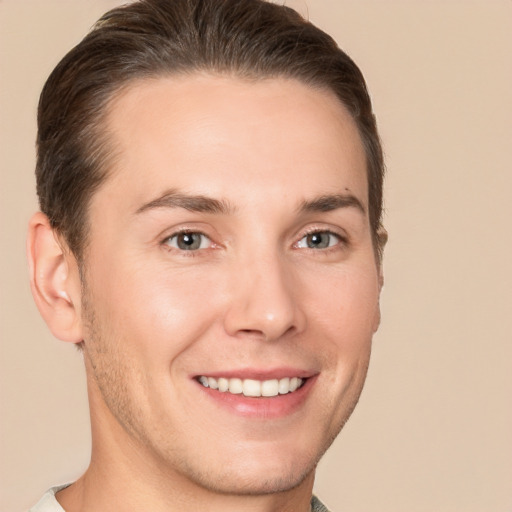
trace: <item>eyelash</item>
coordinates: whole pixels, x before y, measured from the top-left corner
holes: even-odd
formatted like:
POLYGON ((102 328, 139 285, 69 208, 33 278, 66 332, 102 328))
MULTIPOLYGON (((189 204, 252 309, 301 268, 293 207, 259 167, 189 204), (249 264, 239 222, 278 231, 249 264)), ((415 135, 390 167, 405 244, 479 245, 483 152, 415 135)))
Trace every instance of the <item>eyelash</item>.
POLYGON ((335 250, 339 250, 341 246, 348 246, 349 242, 348 238, 335 231, 323 228, 312 228, 305 233, 293 246, 301 250, 302 248, 316 251, 320 251, 325 252, 335 250), (332 245, 322 248, 298 247, 298 244, 303 240, 313 235, 318 235, 316 234, 321 234, 336 238, 337 242, 332 245))
POLYGON ((206 248, 189 249, 189 250, 178 247, 172 246, 170 243, 171 240, 184 235, 198 235, 208 240, 213 246, 214 244, 210 237, 204 233, 200 231, 192 229, 182 229, 164 238, 161 243, 167 250, 172 251, 178 251, 182 255, 188 257, 193 257, 197 256, 200 251, 206 249, 206 248))
MULTIPOLYGON (((215 244, 208 235, 200 231, 192 229, 184 229, 173 233, 162 240, 161 245, 170 251, 175 250, 184 256, 191 257, 197 256, 200 252, 206 249, 210 249, 215 244), (170 241, 180 236, 189 234, 192 235, 198 235, 207 239, 211 245, 208 247, 199 247, 195 249, 184 249, 175 246, 171 246, 170 241)), ((299 240, 293 244, 293 247, 297 249, 306 249, 314 251, 328 252, 335 250, 339 250, 340 246, 347 246, 349 242, 348 238, 332 230, 319 228, 312 228, 303 234, 299 240), (309 247, 299 247, 299 243, 308 237, 319 234, 337 238, 337 242, 326 247, 317 248, 309 247)))

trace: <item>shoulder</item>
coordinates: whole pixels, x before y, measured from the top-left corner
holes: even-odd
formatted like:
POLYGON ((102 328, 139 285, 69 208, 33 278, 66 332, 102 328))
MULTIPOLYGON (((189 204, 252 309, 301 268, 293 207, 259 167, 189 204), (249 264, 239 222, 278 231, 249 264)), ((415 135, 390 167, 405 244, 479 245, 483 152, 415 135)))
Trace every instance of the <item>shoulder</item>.
POLYGON ((63 508, 60 505, 55 497, 55 494, 69 485, 69 484, 53 487, 46 492, 36 505, 34 505, 28 512, 65 512, 63 508))
POLYGON ((317 497, 313 495, 311 502, 311 512, 330 512, 327 508, 317 497))

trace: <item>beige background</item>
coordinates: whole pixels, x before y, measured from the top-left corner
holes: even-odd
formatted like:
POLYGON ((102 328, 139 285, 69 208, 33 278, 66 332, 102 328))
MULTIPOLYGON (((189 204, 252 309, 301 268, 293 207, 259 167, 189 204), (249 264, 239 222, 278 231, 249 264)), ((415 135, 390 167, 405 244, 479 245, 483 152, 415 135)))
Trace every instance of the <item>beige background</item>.
MULTIPOLYGON (((512 0, 307 0, 311 19, 335 36, 342 47, 359 63, 369 82, 385 146, 388 167, 386 224, 391 236, 385 259, 384 320, 376 339, 368 382, 358 409, 318 469, 317 491, 335 512, 512 512, 512 239, 511 174, 512 116, 512 0)), ((89 427, 81 357, 72 347, 51 338, 32 303, 27 282, 24 249, 25 227, 36 206, 33 175, 36 101, 43 82, 55 64, 105 9, 118 2, 103 0, 0 0, 1 309, 0 510, 14 512, 26 510, 48 486, 76 478, 88 463, 89 427)), ((306 1, 288 2, 306 12, 306 1)))

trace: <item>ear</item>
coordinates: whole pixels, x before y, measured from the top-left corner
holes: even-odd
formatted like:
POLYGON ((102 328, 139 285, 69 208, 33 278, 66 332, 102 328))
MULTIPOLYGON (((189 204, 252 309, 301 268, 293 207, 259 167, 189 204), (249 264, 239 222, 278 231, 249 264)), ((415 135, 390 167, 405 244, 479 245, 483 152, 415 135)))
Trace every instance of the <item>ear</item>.
POLYGON ((29 223, 27 242, 27 253, 29 266, 31 290, 38 309, 54 336, 61 340, 74 343, 79 343, 83 340, 80 314, 81 294, 80 278, 76 260, 64 242, 60 240, 50 225, 48 218, 42 212, 35 213, 29 223))
MULTIPOLYGON (((378 270, 379 296, 379 298, 384 284, 383 265, 383 252, 388 240, 388 234, 386 230, 383 226, 380 226, 377 232, 378 256, 377 254, 378 262, 377 260, 378 270)), ((373 332, 377 331, 381 321, 380 299, 376 309, 373 327, 373 332)))

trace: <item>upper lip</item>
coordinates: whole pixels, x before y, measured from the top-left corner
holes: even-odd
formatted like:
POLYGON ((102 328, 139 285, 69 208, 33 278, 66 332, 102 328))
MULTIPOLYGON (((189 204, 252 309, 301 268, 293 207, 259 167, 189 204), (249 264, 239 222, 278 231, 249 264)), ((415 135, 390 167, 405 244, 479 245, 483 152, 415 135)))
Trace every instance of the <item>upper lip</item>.
POLYGON ((197 378, 201 376, 216 378, 238 378, 242 380, 247 379, 259 380, 263 381, 267 380, 280 379, 288 377, 298 377, 304 379, 314 376, 317 372, 308 370, 290 367, 279 367, 281 368, 265 369, 247 368, 235 370, 217 371, 208 371, 204 373, 199 373, 193 376, 197 378))

